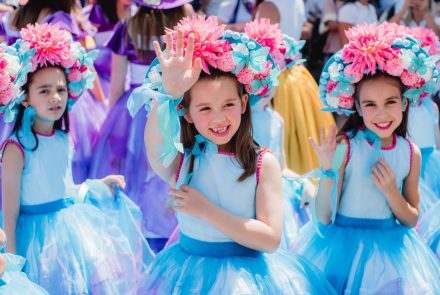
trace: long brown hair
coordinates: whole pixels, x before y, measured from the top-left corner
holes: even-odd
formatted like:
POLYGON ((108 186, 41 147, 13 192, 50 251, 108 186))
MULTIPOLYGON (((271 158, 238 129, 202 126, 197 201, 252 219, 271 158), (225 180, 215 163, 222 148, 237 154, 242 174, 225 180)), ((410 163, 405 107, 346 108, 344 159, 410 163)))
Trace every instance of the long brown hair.
POLYGON ((184 16, 184 7, 182 6, 170 9, 164 10, 153 9, 141 6, 138 10, 137 13, 128 20, 128 34, 134 45, 138 57, 142 60, 146 60, 147 56, 147 52, 151 49, 150 46, 151 37, 156 37, 158 38, 164 34, 165 28, 173 28, 184 16))
MULTIPOLYGON (((253 140, 251 113, 250 105, 248 100, 245 111, 241 117, 241 123, 236 133, 227 145, 227 150, 235 153, 235 157, 237 161, 244 170, 243 174, 238 179, 239 183, 256 172, 257 164, 257 151, 259 147, 253 140)), ((194 125, 189 123, 183 118, 181 118, 181 140, 185 149, 192 149, 196 142, 195 137, 198 133, 194 125)), ((211 73, 210 75, 202 72, 198 80, 205 80, 232 79, 235 83, 240 98, 242 98, 244 94, 243 86, 239 83, 233 74, 214 69, 210 69, 211 73)), ((182 105, 188 112, 191 99, 189 90, 184 95, 182 105)), ((193 170, 194 164, 194 156, 191 156, 189 172, 190 174, 193 170)))
MULTIPOLYGON (((366 127, 365 126, 362 116, 361 117, 357 110, 355 107, 355 112, 350 115, 338 133, 340 135, 347 134, 351 138, 355 137, 358 131, 366 127)), ((400 85, 400 94, 403 101, 403 95, 405 88, 400 79, 382 72, 377 72, 376 74, 369 76, 364 77, 356 86, 355 93, 355 104, 359 104, 359 94, 363 84, 367 81, 383 78, 393 80, 400 85)), ((402 121, 395 131, 396 134, 402 137, 406 137, 407 133, 408 117, 409 107, 405 107, 407 108, 403 111, 402 121)))

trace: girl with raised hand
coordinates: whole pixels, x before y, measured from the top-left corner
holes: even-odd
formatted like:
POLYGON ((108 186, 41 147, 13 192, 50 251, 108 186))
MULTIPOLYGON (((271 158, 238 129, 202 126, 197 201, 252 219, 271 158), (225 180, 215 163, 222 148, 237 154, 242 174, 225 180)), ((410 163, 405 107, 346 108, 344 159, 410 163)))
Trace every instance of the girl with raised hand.
MULTIPOLYGON (((10 120, 16 120, 12 134, 2 145, 2 158, 3 226, 10 240, 5 251, 26 257, 27 262, 24 270, 30 279, 44 288, 51 294, 119 294, 134 293, 139 279, 154 256, 140 233, 138 224, 142 212, 118 189, 126 186, 123 176, 112 175, 96 181, 88 181, 79 187, 75 186, 72 175, 73 148, 69 136, 69 111, 81 96, 82 92, 93 83, 94 76, 91 70, 93 53, 87 54, 80 44, 72 40, 68 32, 50 24, 37 25, 21 30, 22 38, 7 50, 16 56, 6 68, 13 83, 7 94, 2 100, 1 112, 10 120)), ((89 108, 90 115, 95 110, 89 108)))
POLYGON ((327 111, 333 111, 350 116, 338 135, 334 126, 325 135, 325 130, 321 131, 320 145, 311 141, 319 156, 321 164, 320 174, 324 177, 319 185, 315 206, 317 232, 311 222, 295 245, 298 252, 308 258, 323 271, 339 294, 375 294, 379 293, 396 294, 417 293, 430 294, 440 290, 440 263, 412 228, 416 225, 419 215, 419 181, 421 157, 419 148, 407 139, 408 103, 417 103, 420 97, 426 96, 435 84, 439 74, 432 59, 413 38, 399 38, 385 27, 372 24, 354 27, 347 31, 348 44, 327 62, 320 79, 320 92, 327 111), (337 142, 343 145, 338 149, 337 142), (340 162, 345 163, 338 169, 340 162))
POLYGON ((166 30, 166 52, 162 52, 157 41, 154 46, 158 59, 150 66, 145 84, 132 94, 128 107, 134 114, 145 104, 150 111, 145 133, 145 143, 150 163, 157 173, 174 188, 169 191, 173 197, 169 203, 176 212, 180 228, 179 242, 159 253, 141 289, 144 293, 205 294, 293 294, 297 293, 326 294, 334 292, 316 269, 300 257, 278 249, 282 230, 281 185, 281 171, 277 160, 271 153, 255 144, 252 133, 250 104, 256 103, 266 92, 270 91, 276 80, 276 66, 265 48, 244 34, 224 30, 224 26, 219 26, 215 17, 205 17, 184 18, 173 30, 166 30))

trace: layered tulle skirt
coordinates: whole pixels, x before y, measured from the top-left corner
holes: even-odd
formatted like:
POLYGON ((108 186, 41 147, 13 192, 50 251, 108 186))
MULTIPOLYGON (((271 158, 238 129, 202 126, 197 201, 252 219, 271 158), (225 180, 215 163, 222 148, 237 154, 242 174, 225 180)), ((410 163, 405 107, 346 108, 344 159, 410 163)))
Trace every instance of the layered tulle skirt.
POLYGON ((423 178, 420 178, 419 182, 420 200, 420 216, 423 217, 423 215, 431 209, 440 199, 438 195, 426 184, 423 178))
POLYGON ((282 177, 283 203, 283 215, 284 219, 283 224, 283 229, 282 240, 280 246, 281 249, 290 250, 293 246, 294 242, 298 237, 300 229, 309 221, 309 214, 306 208, 301 208, 300 204, 303 193, 304 185, 302 181, 298 180, 294 180, 286 177, 282 177))
POLYGON ((0 279, 0 295, 48 295, 48 293, 42 288, 29 280, 25 273, 21 271, 25 263, 25 259, 21 256, 9 254, 4 254, 7 264, 5 273, 3 275, 0 279))
POLYGON ((417 230, 420 236, 425 243, 429 246, 440 260, 440 201, 434 206, 422 217, 417 226, 417 230))
POLYGON ((429 148, 421 148, 422 156, 422 161, 421 176, 427 185, 440 197, 440 151, 434 147, 429 148))
POLYGON ((332 288, 319 270, 306 260, 294 254, 280 250, 272 254, 264 254, 232 242, 214 243, 195 240, 186 236, 181 233, 179 242, 159 253, 150 270, 141 285, 140 292, 144 294, 335 294, 332 288))
POLYGON ((440 289, 440 266, 439 262, 432 252, 423 242, 414 230, 396 223, 394 218, 382 220, 350 218, 338 215, 335 224, 328 226, 320 226, 320 230, 325 239, 319 236, 311 224, 307 225, 302 232, 299 240, 295 245, 295 250, 300 254, 308 258, 322 271, 339 294, 437 294, 440 289))
POLYGON ((94 150, 94 155, 90 173, 90 178, 100 178, 110 174, 119 174, 124 175, 127 184, 125 191, 130 198, 139 206, 143 213, 143 225, 145 237, 163 237, 168 238, 177 224, 173 210, 167 206, 168 196, 167 191, 169 188, 168 184, 155 174, 148 162, 144 142, 144 130, 147 119, 145 110, 141 110, 134 119, 131 117, 127 108, 127 101, 133 89, 131 89, 122 96, 108 114, 102 126, 99 139, 95 145, 94 150))
POLYGON ((17 253, 25 257, 27 261, 24 269, 30 279, 44 288, 51 294, 134 294, 137 290, 137 284, 153 259, 153 255, 142 235, 139 226, 141 215, 140 211, 126 196, 119 192, 115 200, 108 189, 104 184, 96 182, 87 182, 87 187, 81 187, 75 201, 71 198, 67 198, 41 205, 21 206, 16 232, 17 236, 17 253))

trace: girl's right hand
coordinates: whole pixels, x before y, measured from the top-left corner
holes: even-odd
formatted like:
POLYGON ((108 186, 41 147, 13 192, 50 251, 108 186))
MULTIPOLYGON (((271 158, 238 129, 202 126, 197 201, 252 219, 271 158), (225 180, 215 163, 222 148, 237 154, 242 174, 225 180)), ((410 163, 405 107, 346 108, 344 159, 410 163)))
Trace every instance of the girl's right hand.
POLYGON ((337 145, 336 136, 336 126, 331 124, 326 137, 325 127, 321 127, 320 132, 320 145, 314 142, 314 140, 309 136, 309 140, 318 155, 320 161, 321 167, 325 170, 330 170, 331 166, 336 149, 337 145))
POLYGON ((178 32, 177 30, 176 45, 176 50, 174 50, 172 42, 172 33, 166 33, 166 52, 162 53, 159 43, 155 40, 154 45, 155 52, 161 65, 163 87, 167 94, 172 95, 175 99, 179 98, 195 84, 198 79, 202 69, 201 61, 200 57, 196 59, 194 65, 192 61, 194 48, 194 37, 191 33, 188 38, 188 43, 184 54, 183 33, 180 29, 178 32))

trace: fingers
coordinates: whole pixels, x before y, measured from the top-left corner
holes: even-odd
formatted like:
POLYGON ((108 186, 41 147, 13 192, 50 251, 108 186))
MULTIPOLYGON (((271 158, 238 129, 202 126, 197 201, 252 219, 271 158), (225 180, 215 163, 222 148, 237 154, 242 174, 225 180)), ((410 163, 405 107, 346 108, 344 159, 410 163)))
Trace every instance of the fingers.
POLYGON ((164 57, 161 49, 160 46, 159 42, 155 41, 154 40, 153 45, 155 52, 156 55, 159 60, 159 61, 162 66, 164 63, 164 57))
POLYGON ((168 194, 169 194, 173 196, 181 198, 185 198, 186 196, 186 192, 176 189, 172 188, 168 190, 168 194))
POLYGON ((316 151, 318 151, 319 146, 318 145, 313 139, 314 138, 310 137, 308 138, 310 143, 315 150, 316 151))
POLYGON ((320 143, 321 145, 325 143, 325 128, 323 125, 320 129, 320 143))
POLYGON ((183 56, 183 31, 179 30, 177 31, 176 46, 176 50, 175 54, 178 58, 179 57, 183 56))
POLYGON ((192 34, 190 34, 188 38, 188 41, 185 54, 185 58, 187 59, 192 60, 194 49, 194 35, 192 34))
POLYGON ((172 35, 169 31, 167 34, 166 32, 165 42, 166 40, 166 57, 169 58, 173 57, 174 56, 174 52, 172 44, 172 35))
POLYGON ((377 178, 381 183, 384 178, 385 178, 380 168, 376 165, 375 164, 372 168, 372 172, 377 178))
POLYGON ((327 137, 326 139, 328 144, 332 144, 332 143, 336 142, 336 131, 337 133, 336 127, 333 123, 329 128, 327 137))
POLYGON ((202 63, 200 58, 197 58, 195 61, 193 71, 193 75, 198 78, 199 77, 202 70, 202 63))

